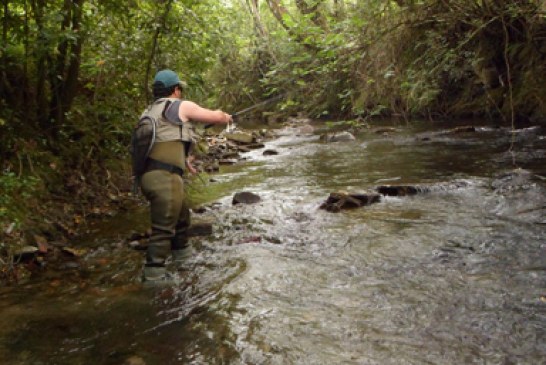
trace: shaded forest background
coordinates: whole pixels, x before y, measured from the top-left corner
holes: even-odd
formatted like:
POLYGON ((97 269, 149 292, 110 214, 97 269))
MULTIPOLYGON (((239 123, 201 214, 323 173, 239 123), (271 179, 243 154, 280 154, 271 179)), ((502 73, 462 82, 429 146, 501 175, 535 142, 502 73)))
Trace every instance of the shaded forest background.
POLYGON ((131 128, 150 97, 150 82, 157 70, 166 67, 176 70, 189 85, 188 97, 208 107, 234 111, 278 94, 286 95, 269 113, 280 116, 302 113, 315 118, 348 120, 357 123, 379 117, 448 119, 478 117, 499 125, 546 124, 546 2, 535 0, 404 0, 390 1, 368 0, 121 0, 1 0, 0 79, 0 221, 4 246, 8 235, 26 226, 40 230, 35 218, 49 215, 54 207, 62 206, 65 212, 83 212, 88 202, 123 191, 128 183, 128 147, 131 128))

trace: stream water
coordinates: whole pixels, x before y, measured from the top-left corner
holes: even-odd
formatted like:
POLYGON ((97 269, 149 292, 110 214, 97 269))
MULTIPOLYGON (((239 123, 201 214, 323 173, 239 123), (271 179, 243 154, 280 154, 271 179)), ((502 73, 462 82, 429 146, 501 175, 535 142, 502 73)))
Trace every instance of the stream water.
POLYGON ((259 149, 246 154, 247 161, 222 169, 207 186, 194 185, 195 204, 209 204, 209 209, 194 218, 214 221, 213 236, 191 239, 196 252, 191 261, 192 270, 182 275, 180 284, 166 288, 143 288, 139 281, 143 253, 129 249, 124 242, 131 230, 144 231, 148 226, 147 210, 125 213, 93 226, 79 244, 87 248, 76 269, 71 265, 44 273, 20 287, 0 289, 0 363, 8 365, 31 364, 509 364, 546 364, 546 139, 544 129, 508 130, 483 127, 472 133, 448 134, 446 125, 418 124, 404 125, 388 135, 363 131, 355 141, 324 144, 314 135, 298 135, 291 130, 265 145, 280 154, 264 157, 259 149), (428 193, 402 197, 384 197, 380 203, 332 214, 318 207, 334 191, 362 192, 384 184, 439 184, 428 193), (252 191, 263 198, 259 204, 231 206, 232 195, 238 191, 252 191), (531 173, 501 175, 517 166, 531 173))

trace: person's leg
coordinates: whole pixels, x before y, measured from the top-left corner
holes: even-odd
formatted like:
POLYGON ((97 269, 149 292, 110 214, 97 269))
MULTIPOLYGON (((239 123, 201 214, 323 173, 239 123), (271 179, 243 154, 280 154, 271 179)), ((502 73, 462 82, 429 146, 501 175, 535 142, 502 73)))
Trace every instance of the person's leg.
POLYGON ((178 268, 181 268, 184 264, 192 255, 192 248, 188 241, 187 232, 189 227, 191 223, 191 217, 189 208, 187 206, 186 202, 183 202, 178 221, 176 225, 175 231, 175 235, 171 242, 171 247, 172 251, 173 259, 178 268))
POLYGON ((152 226, 152 232, 146 256, 146 262, 144 270, 144 280, 155 280, 163 278, 166 273, 165 262, 171 251, 171 242, 175 236, 176 231, 176 227, 182 206, 183 200, 183 182, 180 176, 161 170, 154 170, 143 175, 142 180, 142 191, 150 203, 151 222, 152 226))

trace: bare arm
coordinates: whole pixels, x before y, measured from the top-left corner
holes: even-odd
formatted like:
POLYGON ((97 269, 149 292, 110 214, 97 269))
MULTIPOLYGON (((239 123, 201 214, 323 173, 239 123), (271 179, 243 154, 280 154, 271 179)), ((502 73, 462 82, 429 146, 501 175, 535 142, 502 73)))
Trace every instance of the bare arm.
POLYGON ((228 114, 220 110, 212 110, 202 107, 195 103, 191 101, 185 100, 181 102, 179 109, 179 116, 182 121, 186 121, 190 120, 204 123, 225 124, 232 121, 232 117, 228 114))

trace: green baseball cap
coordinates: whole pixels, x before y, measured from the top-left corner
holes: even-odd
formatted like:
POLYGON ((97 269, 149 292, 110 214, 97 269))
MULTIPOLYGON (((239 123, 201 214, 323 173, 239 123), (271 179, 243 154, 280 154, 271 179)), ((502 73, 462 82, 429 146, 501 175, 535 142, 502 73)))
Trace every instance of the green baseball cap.
POLYGON ((167 69, 157 72, 154 78, 154 85, 166 88, 178 85, 182 88, 184 88, 187 86, 185 82, 181 81, 178 76, 174 71, 167 69))

